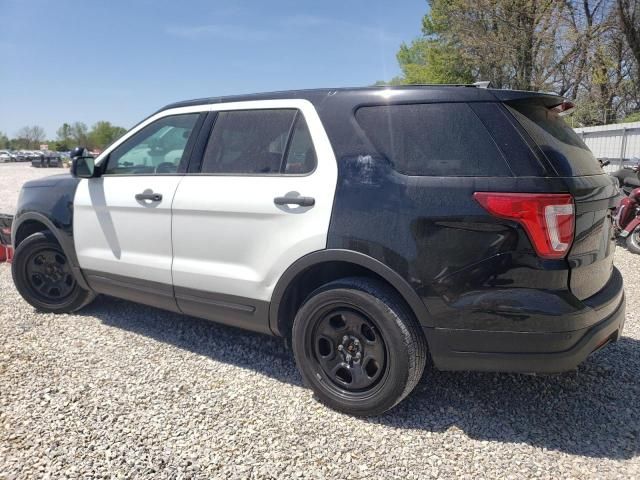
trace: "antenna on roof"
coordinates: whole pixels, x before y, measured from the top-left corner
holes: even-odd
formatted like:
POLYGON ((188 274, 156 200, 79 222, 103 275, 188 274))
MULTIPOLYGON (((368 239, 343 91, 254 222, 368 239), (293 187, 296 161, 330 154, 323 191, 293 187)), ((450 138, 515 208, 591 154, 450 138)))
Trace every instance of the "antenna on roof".
POLYGON ((486 89, 490 87, 490 81, 478 81, 473 83, 473 86, 477 88, 481 88, 486 89))

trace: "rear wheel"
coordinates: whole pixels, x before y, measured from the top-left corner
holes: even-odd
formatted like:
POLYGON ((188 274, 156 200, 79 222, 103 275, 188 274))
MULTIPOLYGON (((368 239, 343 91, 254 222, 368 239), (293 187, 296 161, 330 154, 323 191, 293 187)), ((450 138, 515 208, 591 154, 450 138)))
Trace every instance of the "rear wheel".
POLYGON ((626 245, 629 251, 633 253, 640 254, 640 227, 636 227, 633 232, 630 233, 626 240, 626 245))
POLYGON ((425 339, 414 317, 406 308, 395 292, 383 283, 364 278, 348 278, 329 283, 313 292, 307 299, 297 314, 293 326, 292 343, 297 365, 306 383, 311 386, 319 400, 334 409, 350 414, 367 416, 380 414, 393 407, 408 395, 418 382, 425 366, 427 348, 425 339))
POLYGON ((13 280, 21 296, 29 303, 37 309, 45 312, 64 313, 76 311, 86 305, 94 298, 94 294, 84 289, 77 284, 68 260, 62 249, 53 236, 47 232, 39 232, 31 235, 18 245, 13 258, 12 269, 13 280))

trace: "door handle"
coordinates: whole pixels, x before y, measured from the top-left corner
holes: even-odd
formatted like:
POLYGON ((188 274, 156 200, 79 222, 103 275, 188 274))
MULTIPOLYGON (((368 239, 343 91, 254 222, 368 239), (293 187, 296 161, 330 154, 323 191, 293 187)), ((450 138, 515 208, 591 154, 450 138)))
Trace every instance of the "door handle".
POLYGON ((312 197, 307 197, 301 196, 299 197, 275 197, 273 202, 277 205, 288 205, 293 204, 305 207, 315 206, 315 199, 312 197))
POLYGON ((135 199, 139 201, 148 200, 155 202, 158 202, 162 200, 162 194, 156 193, 140 193, 135 195, 135 199))

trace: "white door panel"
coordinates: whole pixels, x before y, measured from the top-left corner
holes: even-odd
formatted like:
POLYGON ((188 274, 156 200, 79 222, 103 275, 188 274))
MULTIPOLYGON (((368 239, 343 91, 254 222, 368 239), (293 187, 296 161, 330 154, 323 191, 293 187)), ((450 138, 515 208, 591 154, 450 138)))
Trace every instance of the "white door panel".
POLYGON ((333 188, 317 183, 313 177, 251 177, 187 176, 178 188, 173 206, 174 217, 173 222, 174 253, 173 274, 174 285, 201 290, 269 301, 275 284, 286 268, 299 258, 311 252, 325 248, 333 198, 333 188), (315 198, 314 207, 277 207, 273 199, 293 191, 315 198))
POLYGON ((308 253, 326 248, 327 237, 337 177, 337 167, 334 154, 316 111, 310 102, 303 100, 278 100, 216 105, 211 107, 220 111, 275 108, 296 108, 303 114, 313 141, 317 160, 317 167, 310 175, 187 175, 179 185, 173 203, 173 226, 172 230, 174 254, 173 269, 173 286, 268 301, 279 278, 291 264, 308 253), (315 198, 314 206, 276 205, 273 198, 284 196, 301 196, 315 198))
POLYGON ((134 175, 130 176, 107 176, 80 180, 74 201, 74 225, 78 226, 74 231, 74 240, 80 266, 84 269, 153 281, 171 285, 171 263, 172 259, 171 230, 171 203, 182 176, 155 176, 134 175), (162 201, 136 200, 135 195, 146 191, 162 194, 162 201))

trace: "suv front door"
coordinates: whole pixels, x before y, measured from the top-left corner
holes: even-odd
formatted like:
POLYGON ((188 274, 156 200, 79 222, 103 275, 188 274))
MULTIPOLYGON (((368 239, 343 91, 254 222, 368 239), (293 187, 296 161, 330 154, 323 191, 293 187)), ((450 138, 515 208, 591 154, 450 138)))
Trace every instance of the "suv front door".
POLYGON ((171 206, 176 189, 181 180, 190 148, 190 141, 200 114, 166 115, 145 125, 110 152, 100 165, 102 173, 100 177, 81 180, 74 199, 74 224, 80 226, 74 232, 74 241, 79 263, 89 284, 95 291, 165 308, 176 310, 171 277, 172 248, 171 241, 171 206))

